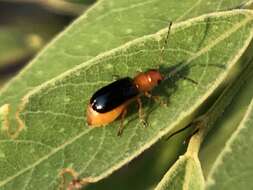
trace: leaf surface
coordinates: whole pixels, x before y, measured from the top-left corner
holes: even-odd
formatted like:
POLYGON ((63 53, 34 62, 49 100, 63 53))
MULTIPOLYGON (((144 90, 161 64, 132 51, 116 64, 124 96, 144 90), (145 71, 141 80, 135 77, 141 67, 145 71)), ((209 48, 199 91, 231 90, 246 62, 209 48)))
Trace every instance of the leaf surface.
POLYGON ((241 188, 247 190, 253 189, 252 182, 252 170, 253 172, 252 158, 253 152, 251 148, 253 142, 252 138, 253 112, 253 98, 243 119, 236 130, 226 144, 226 145, 216 161, 213 166, 207 181, 206 190, 219 189, 232 189, 230 190, 241 188))
MULTIPOLYGON (((56 189, 59 185, 58 175, 62 168, 73 167, 82 177, 86 177, 89 181, 94 182, 105 177, 135 157, 173 129, 177 125, 182 125, 188 122, 193 117, 196 110, 205 100, 223 81, 237 65, 238 61, 252 39, 253 16, 251 11, 229 11, 231 12, 217 13, 204 16, 174 25, 169 38, 170 42, 165 51, 164 61, 160 71, 167 75, 170 68, 198 82, 197 86, 190 82, 173 78, 162 83, 153 93, 162 95, 164 100, 169 102, 169 107, 162 107, 144 98, 144 109, 148 119, 149 127, 143 128, 139 121, 136 108, 132 107, 125 121, 126 128, 121 139, 115 135, 120 122, 116 121, 104 128, 91 129, 87 127, 85 115, 87 105, 90 97, 95 90, 111 82, 114 74, 133 77, 138 70, 145 70, 159 67, 160 48, 168 29, 163 30, 156 34, 143 37, 116 49, 99 56, 84 64, 35 89, 24 98, 20 116, 26 127, 20 131, 16 139, 11 140, 2 133, 0 147, 2 158, 0 164, 0 168, 6 171, 0 174, 0 188, 11 189, 18 184, 20 188, 32 189, 40 187, 42 189, 56 189), (221 50, 227 54, 220 54, 221 50)), ((6 114, 6 109, 2 109, 2 115, 6 114)))

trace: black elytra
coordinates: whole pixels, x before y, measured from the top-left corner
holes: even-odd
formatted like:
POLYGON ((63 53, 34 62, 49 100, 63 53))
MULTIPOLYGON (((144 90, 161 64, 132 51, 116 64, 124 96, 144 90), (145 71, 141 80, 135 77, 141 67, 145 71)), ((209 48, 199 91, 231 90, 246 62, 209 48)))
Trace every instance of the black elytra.
POLYGON ((90 100, 90 104, 91 104, 93 110, 97 111, 99 113, 104 113, 108 112, 121 105, 127 101, 135 97, 140 93, 137 88, 133 81, 134 80, 129 77, 125 77, 125 78, 120 79, 108 85, 103 87, 94 93, 90 100))

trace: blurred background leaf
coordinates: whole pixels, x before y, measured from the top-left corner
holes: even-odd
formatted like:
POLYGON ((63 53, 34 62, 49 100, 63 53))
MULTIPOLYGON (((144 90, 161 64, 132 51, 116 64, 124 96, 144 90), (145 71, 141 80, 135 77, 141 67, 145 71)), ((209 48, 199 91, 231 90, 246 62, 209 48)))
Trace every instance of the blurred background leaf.
POLYGON ((251 100, 245 111, 243 108, 244 114, 239 123, 237 123, 237 127, 227 141, 225 145, 222 149, 214 162, 207 178, 206 189, 208 190, 225 189, 236 190, 240 188, 244 190, 252 190, 253 186, 252 180, 253 170, 252 158, 253 154, 252 148, 253 144, 252 131, 253 133, 253 98, 251 95, 251 100))
MULTIPOLYGON (((218 157, 223 151, 226 144, 233 134, 237 129, 240 122, 241 122, 245 115, 249 105, 253 97, 253 86, 252 88, 253 80, 253 70, 250 75, 243 85, 240 90, 233 99, 233 100, 222 116, 215 124, 213 128, 208 135, 205 140, 202 148, 200 152, 200 158, 203 170, 205 177, 208 177, 211 169, 214 163, 218 157)), ((253 62, 249 63, 253 65, 253 62)))
POLYGON ((1 0, 0 3, 0 88, 25 65, 26 65, 31 58, 58 33, 67 25, 79 14, 85 10, 90 5, 96 1, 71 1, 67 3, 77 6, 79 10, 71 13, 66 13, 66 9, 64 7, 58 8, 57 1, 14 1, 16 0, 7 1, 1 0), (55 7, 51 4, 49 4, 54 2, 55 7), (80 6, 81 4, 85 4, 85 6, 80 6))

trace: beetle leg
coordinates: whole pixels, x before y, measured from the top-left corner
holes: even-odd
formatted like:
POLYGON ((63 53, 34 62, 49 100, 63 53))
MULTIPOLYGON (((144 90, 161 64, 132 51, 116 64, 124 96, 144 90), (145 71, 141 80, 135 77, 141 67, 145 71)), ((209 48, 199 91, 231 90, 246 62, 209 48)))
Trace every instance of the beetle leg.
POLYGON ((154 96, 150 93, 149 92, 145 92, 144 95, 149 98, 153 99, 154 101, 159 103, 163 106, 167 106, 167 104, 163 101, 161 100, 159 96, 154 96))
POLYGON ((136 98, 138 105, 138 107, 139 111, 138 109, 140 121, 144 126, 145 127, 147 127, 147 122, 145 121, 143 112, 142 107, 142 103, 140 98, 138 97, 136 98))
POLYGON ((124 128, 124 119, 127 113, 127 109, 124 109, 121 115, 121 123, 119 128, 118 129, 117 136, 121 136, 123 132, 124 128))
POLYGON ((190 82, 196 85, 200 84, 199 83, 193 79, 190 78, 179 74, 180 73, 175 74, 180 78, 181 78, 190 82))

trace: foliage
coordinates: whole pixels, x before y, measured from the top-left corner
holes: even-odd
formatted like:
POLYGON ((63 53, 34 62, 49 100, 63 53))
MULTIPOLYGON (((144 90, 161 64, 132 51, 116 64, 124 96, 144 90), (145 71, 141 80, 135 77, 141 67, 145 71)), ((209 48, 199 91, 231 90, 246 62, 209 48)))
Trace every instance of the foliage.
MULTIPOLYGON (((0 171, 0 189, 58 189, 63 181, 60 174, 64 168, 70 168, 78 174, 78 178, 92 184, 82 188, 86 189, 167 189, 239 189, 252 189, 250 159, 252 155, 251 147, 250 129, 252 117, 252 86, 253 62, 252 58, 253 16, 251 1, 199 1, 129 0, 99 0, 57 36, 17 75, 0 90, 0 171), (86 121, 86 108, 93 91, 113 81, 114 75, 134 77, 139 71, 145 71, 151 68, 158 69, 170 78, 166 80, 152 92, 166 102, 169 106, 162 106, 146 98, 142 99, 148 127, 144 128, 139 121, 136 106, 130 106, 125 122, 126 128, 121 138, 116 135, 120 120, 101 128, 88 128, 86 121), (176 137, 170 142, 165 142, 165 138, 175 131, 188 125, 192 127, 188 131, 176 137), (192 132, 196 132, 190 139, 185 152, 182 143, 192 132), (174 21, 166 43, 169 20, 174 21), (188 80, 183 80, 182 76, 198 82, 195 84, 188 80), (160 55, 165 43, 164 53, 160 55), (134 158, 137 158, 127 166, 134 158)), ((0 55, 6 55, 5 50, 11 55, 17 55, 17 40, 12 39, 13 45, 6 42, 0 48, 0 55)), ((12 33, 3 32, 0 40, 7 41, 12 33)), ((65 187, 73 178, 65 173, 66 180, 65 187)), ((9 57, 0 59, 7 65, 9 57)), ((26 48, 21 48, 23 52, 31 54, 26 48)), ((45 29, 51 29, 50 25, 45 29)))

